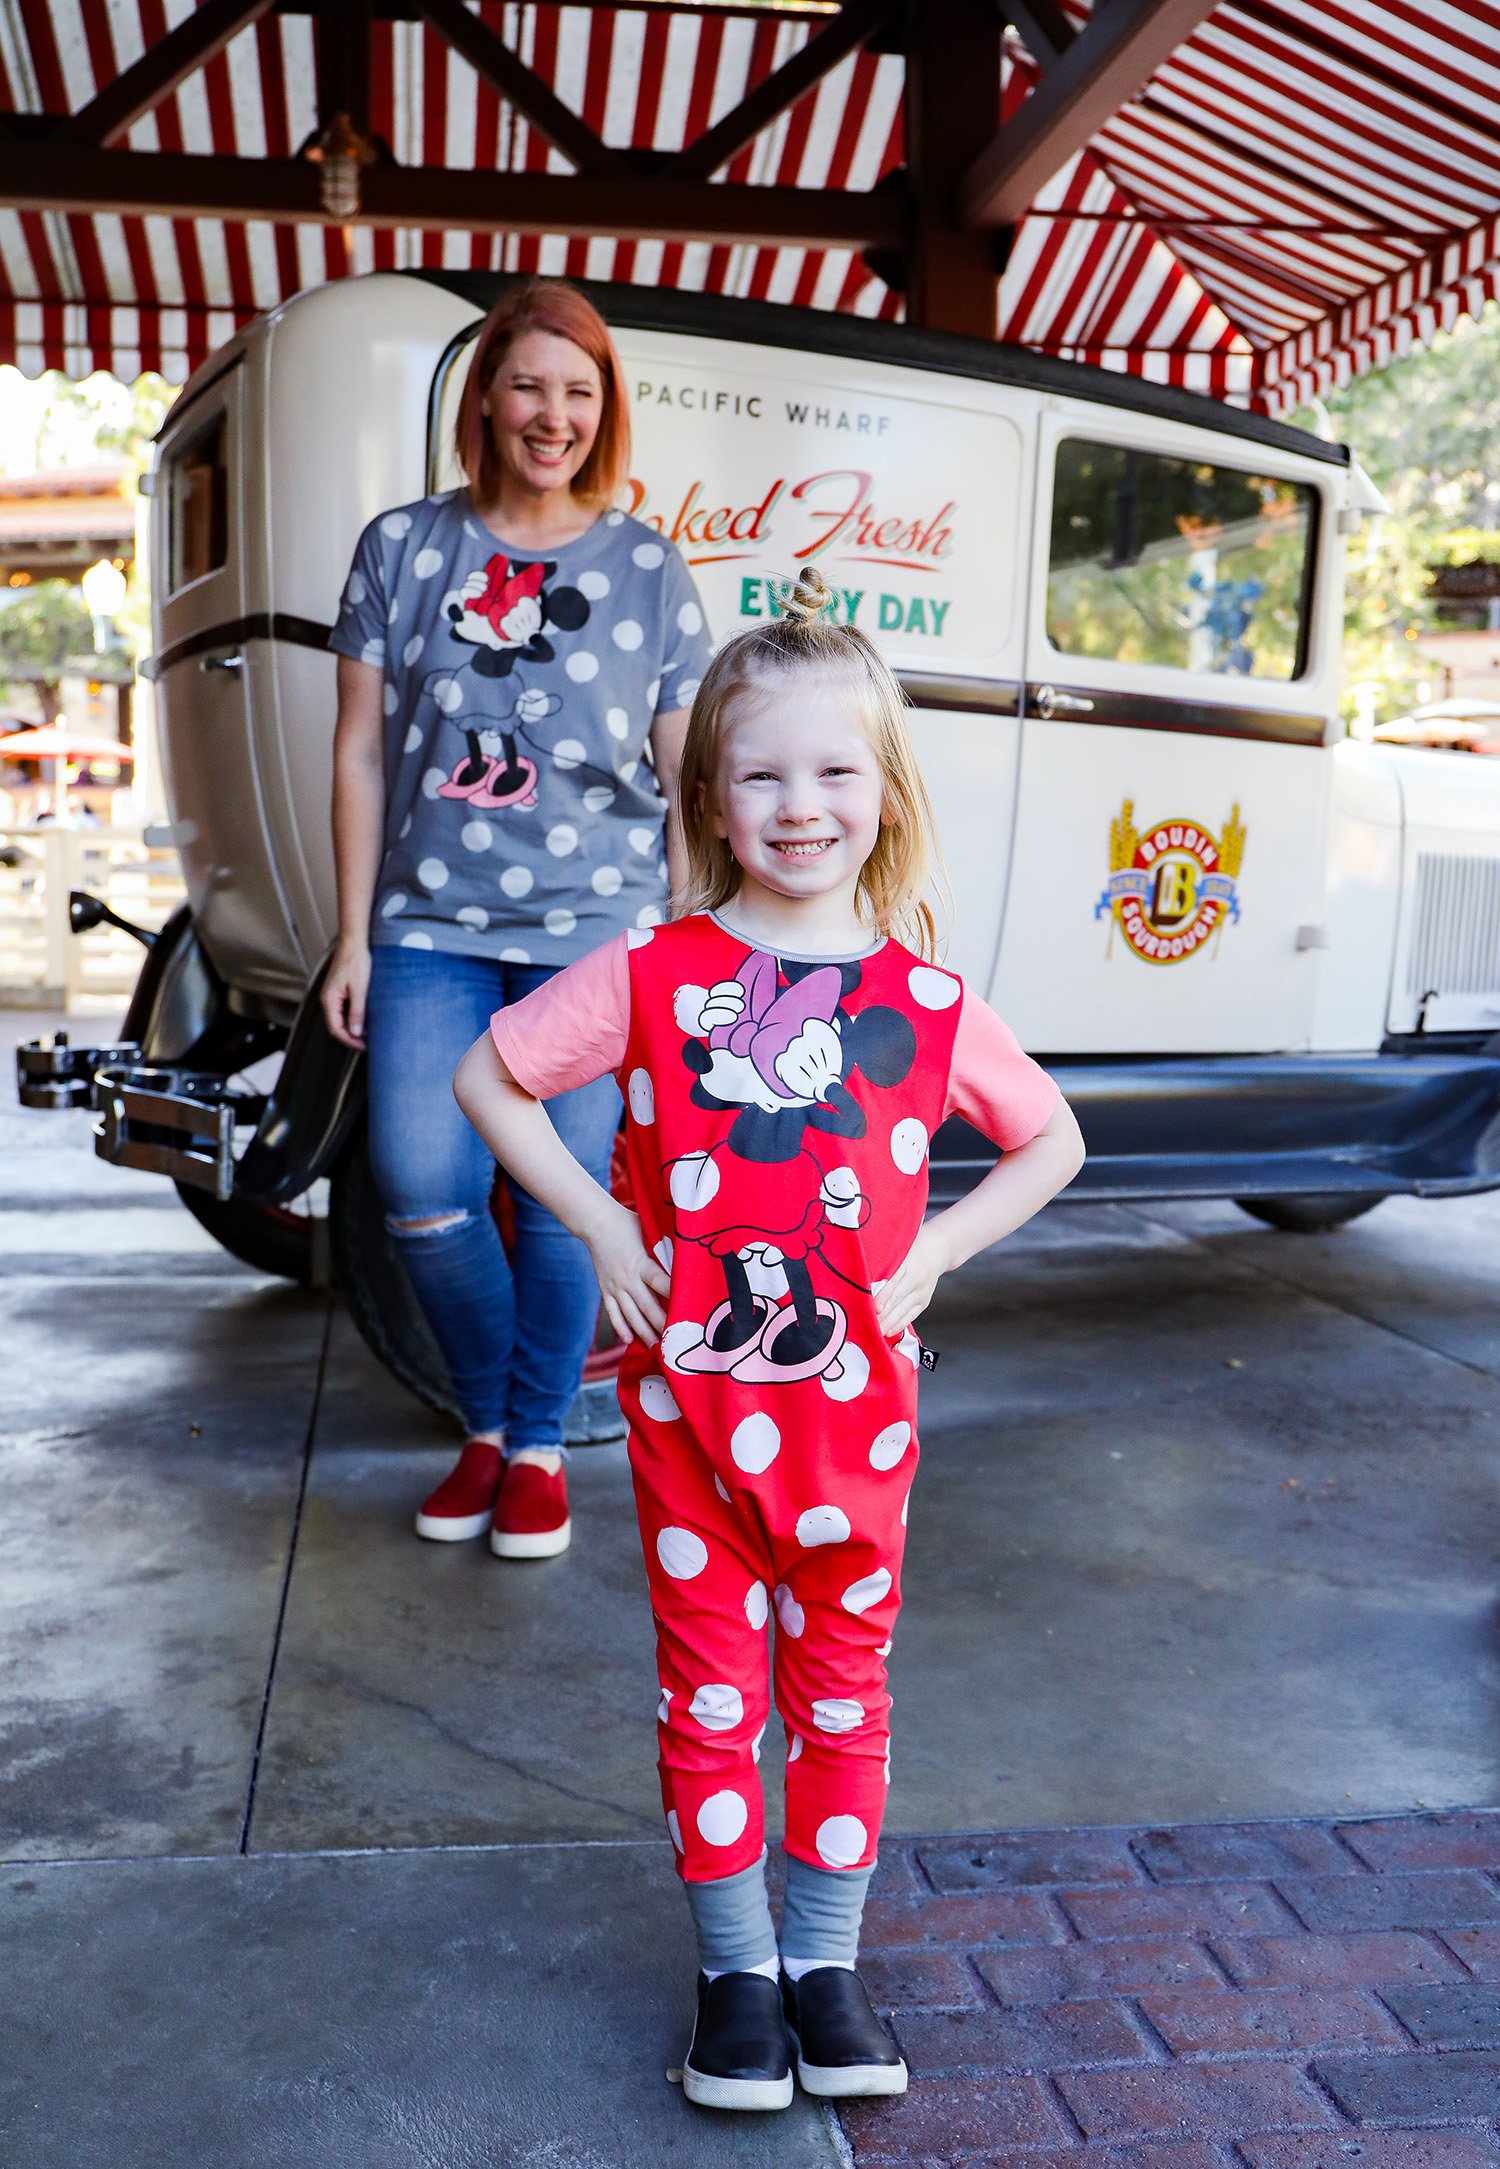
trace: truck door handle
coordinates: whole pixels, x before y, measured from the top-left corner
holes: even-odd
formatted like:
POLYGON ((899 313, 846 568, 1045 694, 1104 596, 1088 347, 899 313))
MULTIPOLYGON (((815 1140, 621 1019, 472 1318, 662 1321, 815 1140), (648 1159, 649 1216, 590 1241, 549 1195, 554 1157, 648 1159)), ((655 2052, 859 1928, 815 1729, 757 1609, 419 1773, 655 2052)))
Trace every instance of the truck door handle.
POLYGON ((237 652, 224 655, 206 655, 200 659, 200 671, 205 673, 214 672, 224 672, 237 675, 244 669, 244 657, 242 653, 237 652))
POLYGON ((1079 695, 1059 691, 1048 683, 1038 688, 1035 698, 1036 709, 1044 720, 1059 712, 1081 714, 1093 712, 1095 704, 1092 699, 1079 695))

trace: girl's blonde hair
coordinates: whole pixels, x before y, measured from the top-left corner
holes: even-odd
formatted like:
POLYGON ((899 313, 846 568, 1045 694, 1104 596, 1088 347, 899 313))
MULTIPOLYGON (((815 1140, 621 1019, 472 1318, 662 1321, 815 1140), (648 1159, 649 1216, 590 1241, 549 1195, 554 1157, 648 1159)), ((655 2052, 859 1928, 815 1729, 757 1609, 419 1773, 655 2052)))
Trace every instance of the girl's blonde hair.
POLYGON ((880 933, 894 935, 928 959, 937 956, 939 931, 925 892, 934 878, 946 889, 931 805, 908 730, 906 701, 894 674, 872 642, 856 628, 829 621, 836 595, 820 573, 809 565, 780 600, 781 617, 731 637, 712 658, 693 705, 682 760, 679 805, 689 870, 684 912, 721 908, 734 897, 742 876, 727 841, 715 833, 716 789, 726 733, 738 701, 780 692, 795 698, 796 680, 814 672, 842 684, 851 694, 876 755, 883 783, 884 817, 873 849, 860 874, 856 906, 880 933))

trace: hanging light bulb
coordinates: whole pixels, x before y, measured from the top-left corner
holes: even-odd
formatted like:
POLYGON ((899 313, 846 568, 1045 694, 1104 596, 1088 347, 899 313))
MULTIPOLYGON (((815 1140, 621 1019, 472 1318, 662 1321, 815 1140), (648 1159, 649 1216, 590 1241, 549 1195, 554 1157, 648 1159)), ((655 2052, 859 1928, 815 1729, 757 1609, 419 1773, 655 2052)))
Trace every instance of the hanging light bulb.
POLYGON ((356 216, 360 207, 360 168, 374 161, 377 155, 373 146, 354 125, 348 113, 340 111, 318 139, 307 147, 305 157, 321 167, 321 202, 324 210, 333 220, 346 221, 356 216))

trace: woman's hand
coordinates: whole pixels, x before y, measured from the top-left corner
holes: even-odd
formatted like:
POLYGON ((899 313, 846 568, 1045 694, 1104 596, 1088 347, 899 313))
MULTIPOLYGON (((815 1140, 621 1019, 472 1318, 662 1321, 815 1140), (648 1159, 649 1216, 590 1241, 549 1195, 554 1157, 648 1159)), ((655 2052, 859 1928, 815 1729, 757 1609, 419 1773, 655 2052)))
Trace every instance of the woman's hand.
POLYGON ((636 1338, 649 1347, 658 1341, 666 1323, 665 1301, 670 1291, 669 1276, 644 1245, 638 1215, 612 1198, 607 1198, 608 1211, 587 1239, 607 1314, 621 1339, 636 1338))
POLYGON ((365 1011, 371 968, 370 949, 365 942, 347 943, 341 940, 335 949, 321 992, 321 1005, 330 1033, 341 1044, 362 1051, 365 1046, 365 1011))
POLYGON ((881 1287, 877 1299, 877 1317, 882 1332, 888 1336, 899 1333, 925 1310, 942 1275, 953 1268, 954 1261, 938 1218, 924 1223, 903 1263, 881 1287))

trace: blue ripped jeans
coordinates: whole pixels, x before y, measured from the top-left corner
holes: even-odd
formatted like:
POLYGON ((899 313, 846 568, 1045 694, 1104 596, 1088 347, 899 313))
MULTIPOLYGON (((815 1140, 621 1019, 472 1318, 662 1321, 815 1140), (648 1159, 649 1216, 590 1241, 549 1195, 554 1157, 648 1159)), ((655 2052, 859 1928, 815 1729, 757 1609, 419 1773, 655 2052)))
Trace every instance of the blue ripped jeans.
MULTIPOLYGON (((509 1261, 488 1205, 495 1172, 493 1159, 452 1098, 453 1069, 496 1012, 553 976, 549 967, 380 945, 374 949, 367 1012, 369 1147, 376 1184, 414 1291, 445 1357, 468 1431, 504 1430, 508 1450, 559 1447, 596 1323, 599 1294, 587 1248, 514 1182, 515 1258, 509 1261), (418 1232, 402 1224, 461 1214, 447 1225, 418 1232)), ((621 1103, 613 1078, 605 1077, 545 1103, 558 1134, 585 1167, 606 1185, 621 1103)))

